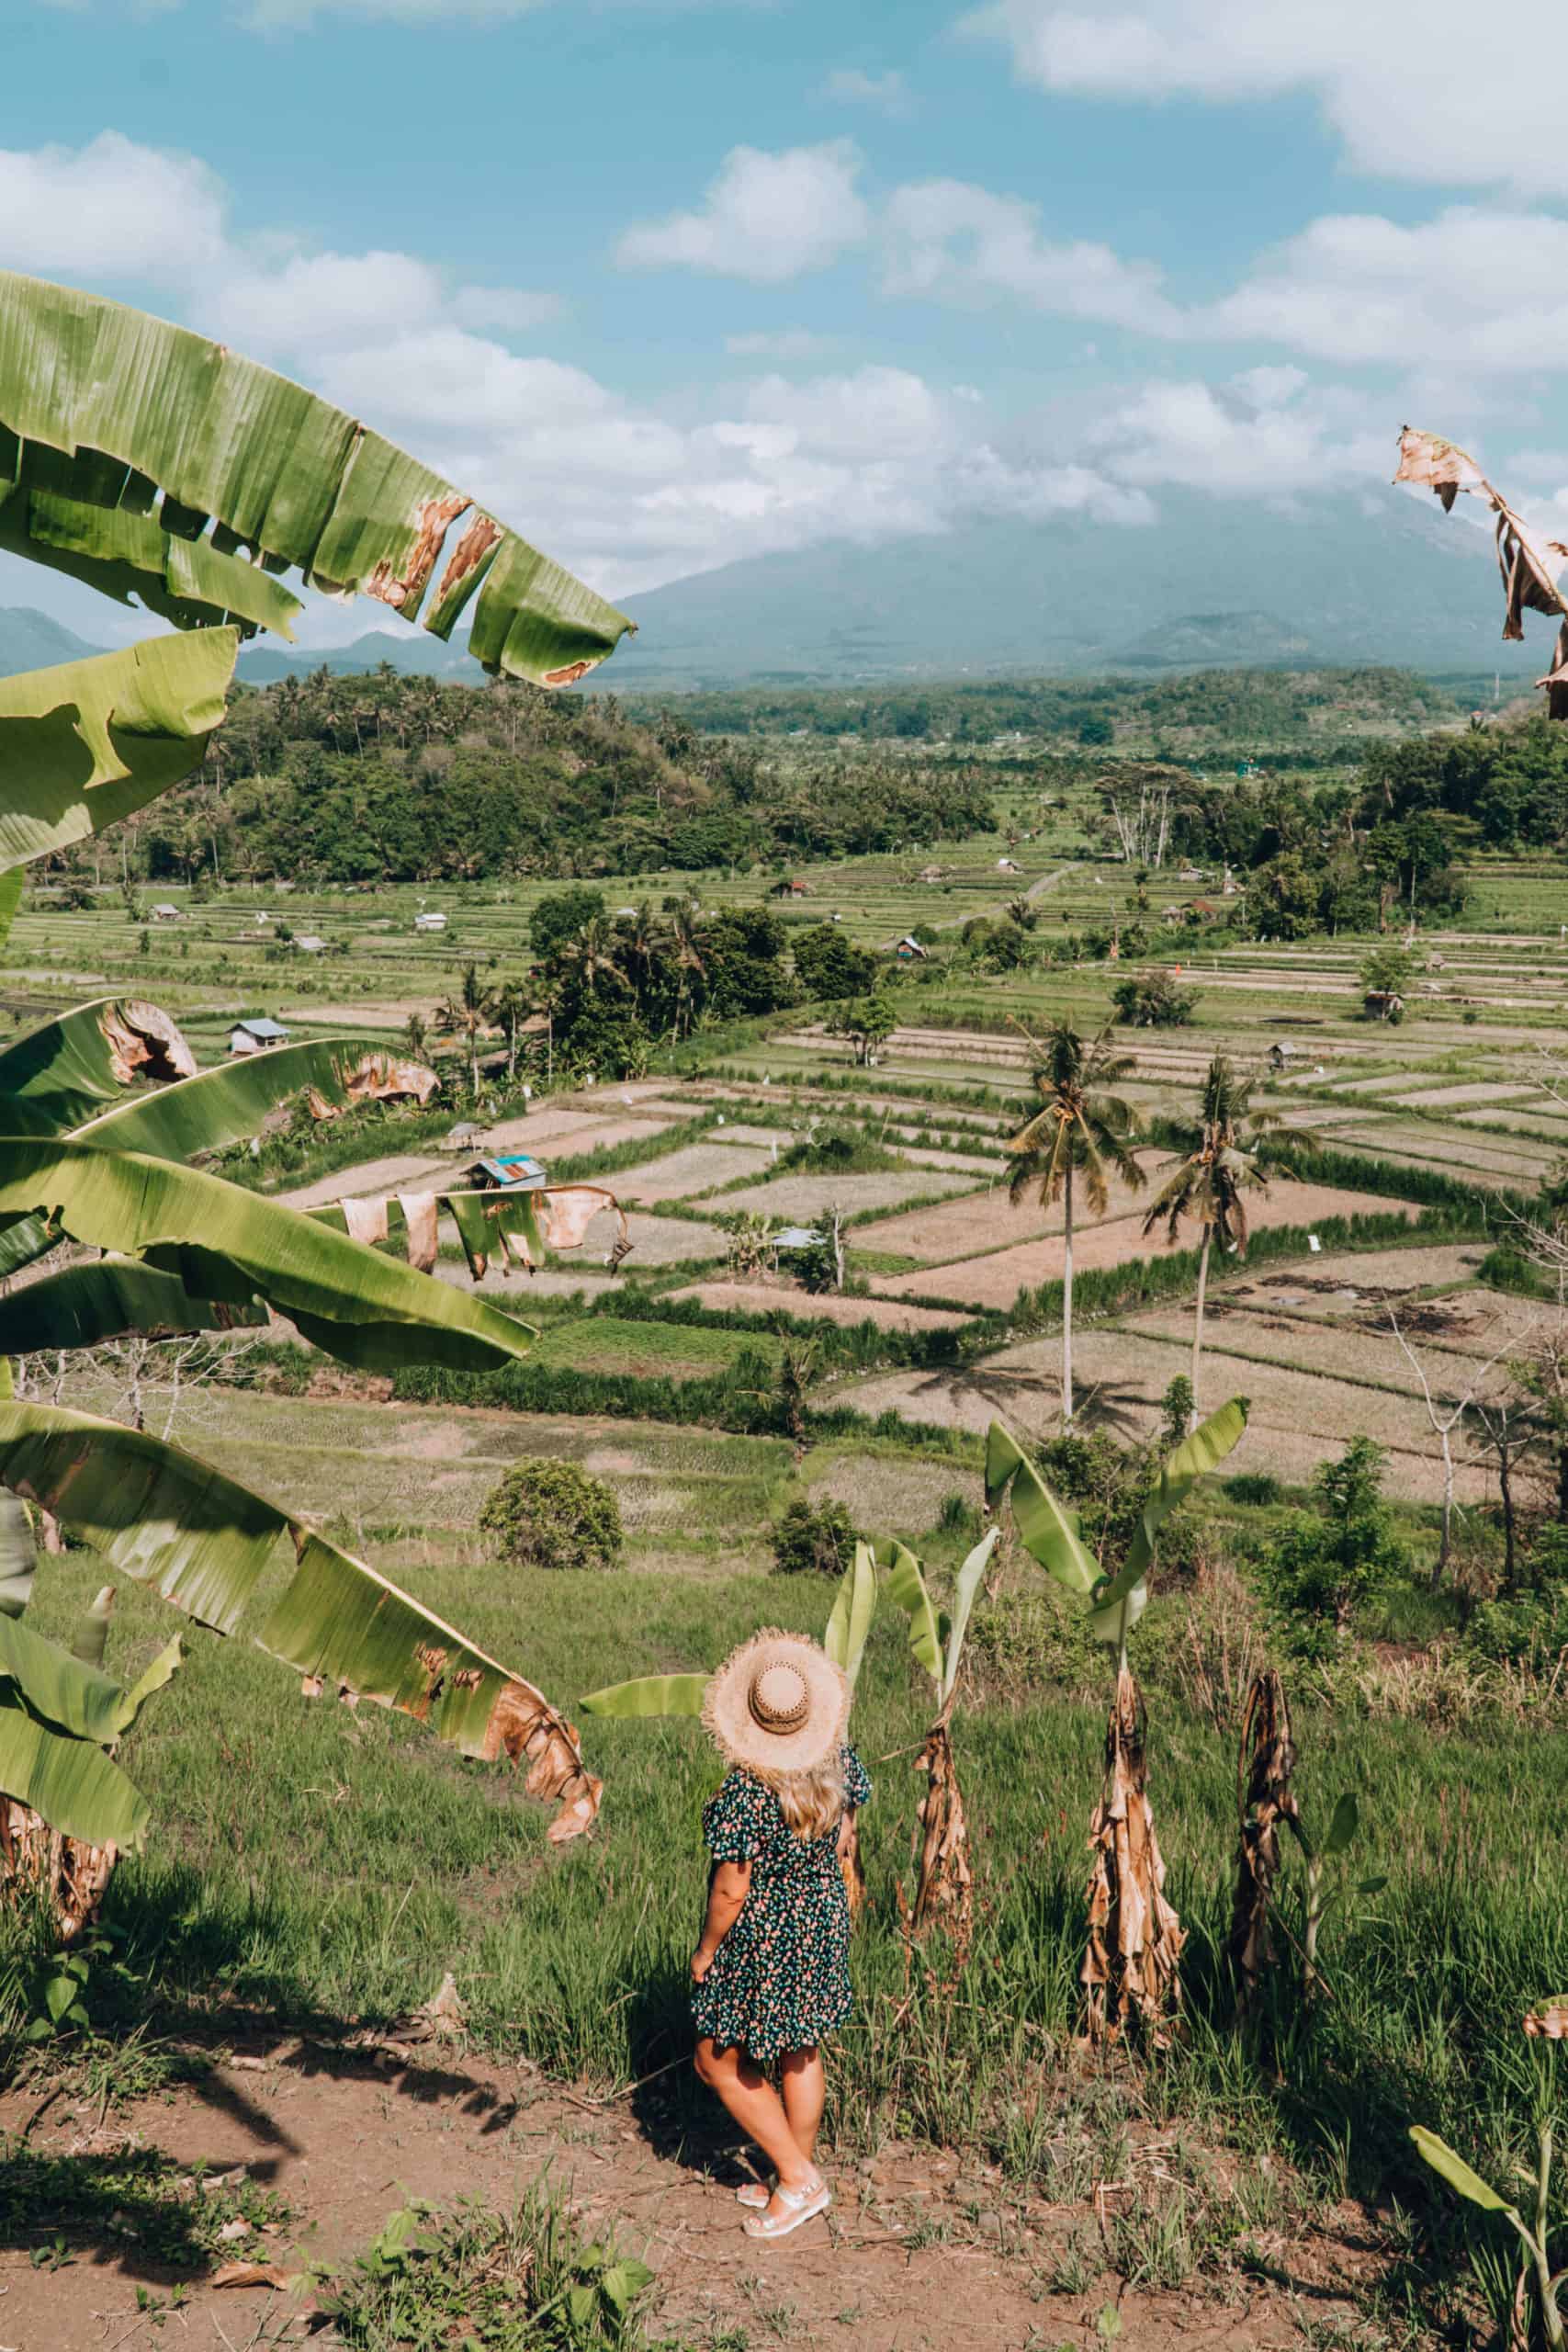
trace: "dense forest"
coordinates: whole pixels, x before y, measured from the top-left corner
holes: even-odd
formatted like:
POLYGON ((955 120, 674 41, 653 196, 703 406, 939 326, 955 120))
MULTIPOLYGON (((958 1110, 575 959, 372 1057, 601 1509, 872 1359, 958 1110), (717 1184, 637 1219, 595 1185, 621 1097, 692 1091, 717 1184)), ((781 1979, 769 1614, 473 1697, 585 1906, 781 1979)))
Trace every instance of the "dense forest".
POLYGON ((886 851, 964 837, 991 824, 987 772, 964 760, 931 763, 840 750, 779 762, 762 745, 705 735, 674 712, 634 720, 612 696, 549 695, 525 686, 450 684, 386 670, 367 677, 320 673, 259 689, 240 687, 198 775, 137 823, 132 860, 148 878, 289 876, 321 883, 499 876, 625 874, 886 851))
MULTIPOLYGON (((1466 707, 1450 688, 1396 669, 1370 668, 1307 671, 1208 670, 1161 679, 1004 680, 904 688, 742 688, 682 695, 680 712, 693 729, 745 737, 804 731, 812 736, 988 745, 998 736, 1017 732, 1092 749, 1122 744, 1212 752, 1290 746, 1343 765, 1359 755, 1361 746, 1393 732, 1452 722, 1466 707)), ((654 708, 631 696, 626 707, 651 718, 654 708)))

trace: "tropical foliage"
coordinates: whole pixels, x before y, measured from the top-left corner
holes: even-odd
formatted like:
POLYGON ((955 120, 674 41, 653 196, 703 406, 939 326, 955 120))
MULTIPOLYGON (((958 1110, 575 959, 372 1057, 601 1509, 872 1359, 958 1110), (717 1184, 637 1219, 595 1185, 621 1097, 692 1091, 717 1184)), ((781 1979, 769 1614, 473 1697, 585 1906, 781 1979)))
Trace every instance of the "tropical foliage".
MULTIPOLYGON (((445 636, 475 594, 471 650, 491 669, 547 686, 573 683, 614 648, 627 621, 450 485, 330 405, 221 346, 108 301, 5 273, 0 285, 0 544, 196 632, 5 683, 0 699, 0 876, 85 840, 191 773, 220 721, 240 639, 265 626, 287 635, 300 605, 280 576, 294 567, 317 587, 362 590, 445 636)), ((518 1357, 528 1336, 514 1320, 337 1230, 186 1165, 192 1152, 230 1145, 299 1089, 313 1091, 324 1114, 389 1082, 387 1059, 369 1040, 203 1075, 166 1015, 112 999, 46 1023, 0 1057, 0 1272, 15 1275, 63 1239, 110 1253, 6 1300, 12 1332, 62 1346, 127 1329, 205 1329, 273 1309, 345 1362, 388 1368, 416 1358, 471 1370, 518 1357)), ((296 1572, 257 1636, 307 1679, 409 1710, 469 1753, 531 1757, 530 1788, 564 1803, 552 1834, 569 1837, 590 1824, 599 1800, 572 1733, 538 1693, 367 1567, 260 1497, 143 1432, 36 1403, 0 1401, 0 1478, 201 1623, 232 1632, 281 1533, 291 1536, 296 1572)), ((130 1697, 61 1667, 62 1654, 7 1620, 5 1686, 11 1742, 0 1765, 14 1884, 18 1839, 60 1835, 104 1847, 140 1836, 143 1814, 105 1750, 130 1697)), ((18 892, 0 887, 0 922, 8 927, 18 892)))

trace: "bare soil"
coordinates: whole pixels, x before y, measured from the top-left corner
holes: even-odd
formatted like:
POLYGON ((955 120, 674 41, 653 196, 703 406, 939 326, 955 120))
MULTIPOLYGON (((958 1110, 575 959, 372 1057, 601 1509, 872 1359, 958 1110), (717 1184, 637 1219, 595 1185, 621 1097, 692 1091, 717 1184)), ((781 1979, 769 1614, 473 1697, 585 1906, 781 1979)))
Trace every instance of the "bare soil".
POLYGON ((615 1190, 628 1202, 649 1203, 687 1199, 747 1177, 761 1177, 773 1163, 767 1148, 736 1147, 716 1140, 693 1144, 624 1172, 613 1179, 615 1190))
MULTIPOLYGON (((1063 1231, 1063 1208, 1043 1209, 1032 1195, 1015 1207, 1010 1202, 1005 1184, 998 1181, 964 1199, 931 1206, 860 1227, 855 1238, 863 1247, 940 1263, 957 1260, 978 1248, 996 1250, 1006 1244, 1026 1242, 1063 1231)), ((1087 1216, 1081 1197, 1076 1204, 1075 1221, 1080 1248, 1098 1224, 1125 1221, 1139 1195, 1124 1183, 1112 1183, 1104 1221, 1087 1216)), ((1138 1156, 1153 1190, 1158 1171, 1169 1163, 1169 1155, 1150 1153, 1138 1156)), ((985 1182, 984 1169, 976 1170, 976 1183, 985 1182)), ((917 1276, 898 1278, 915 1287, 917 1276)), ((1008 1295, 1009 1303, 1019 1286, 1016 1282, 1008 1295)))
MULTIPOLYGON (((392 2045, 361 2058, 295 2041, 245 2050, 170 2097, 141 2103, 104 2130, 90 2105, 73 2113, 58 2103, 35 2123, 30 2145, 88 2165, 129 2142, 218 2176, 241 2166, 293 2209, 266 2254, 286 2276, 352 2260, 410 2198, 446 2204, 464 2197, 505 2211, 545 2172, 585 2238, 607 2236, 654 2268, 652 2332, 697 2347, 765 2328, 783 2342, 853 2346, 855 2352, 1016 2352, 1026 2345, 1090 2348, 1106 2340, 1100 2315, 1111 2306, 1127 2352, 1276 2352, 1301 2340, 1292 2312, 1307 2308, 1320 2324, 1353 2320, 1352 2284, 1376 2264, 1363 2216, 1345 2209, 1330 2233, 1267 2243, 1268 2278, 1229 2280, 1226 2299, 1197 2278, 1175 2292, 1125 2289, 1109 2273, 1073 2293, 1055 2290, 1056 2257, 1070 2237, 1093 2247, 1105 2217, 1091 2205, 1049 2205, 954 2154, 891 2144, 859 2164, 830 2165, 835 2208, 783 2245, 758 2246, 742 2236, 732 2188, 746 2177, 725 2138, 696 2147, 668 2131, 655 2093, 601 2100, 548 2086, 532 2070, 392 2045)), ((135 2216, 122 2213, 59 2267, 31 2265, 41 2233, 0 2250, 0 2325, 15 2352, 150 2352, 174 2342, 188 2352, 239 2352, 237 2347, 327 2341, 310 2285, 218 2290, 197 2283, 176 2312, 165 2307, 175 2277, 141 2247, 135 2216)), ((0 2101, 0 2129, 21 2130, 38 2103, 36 2091, 0 2101)), ((1156 2177, 1168 2135, 1145 2132, 1133 2163, 1156 2177)))
MULTIPOLYGON (((726 1212, 753 1211, 785 1220, 809 1220, 836 1204, 848 1214, 891 1207, 933 1194, 972 1191, 976 1179, 931 1170, 888 1170, 857 1174, 789 1173, 726 1195, 726 1212)), ((857 1238, 873 1248, 897 1247, 870 1238, 877 1227, 863 1230, 857 1238)))

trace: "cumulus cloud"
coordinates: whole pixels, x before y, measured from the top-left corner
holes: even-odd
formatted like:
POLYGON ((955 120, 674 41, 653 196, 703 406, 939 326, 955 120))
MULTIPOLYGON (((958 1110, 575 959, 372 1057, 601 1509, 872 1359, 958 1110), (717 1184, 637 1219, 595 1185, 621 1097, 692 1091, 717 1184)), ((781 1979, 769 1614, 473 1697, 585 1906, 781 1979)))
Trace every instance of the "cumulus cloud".
POLYGON ((1252 368, 1218 384, 1198 379, 1154 380, 1116 404, 1086 435, 1084 455, 1111 479, 1151 492, 1163 487, 1196 489, 1220 496, 1280 496, 1386 482, 1391 470, 1391 439, 1386 416, 1378 401, 1338 388, 1314 389, 1298 368, 1252 368))
POLYGON ((874 74, 859 68, 846 67, 831 71, 821 86, 820 96, 829 102, 867 106, 893 119, 906 119, 914 112, 914 103, 902 71, 892 68, 874 74))
POLYGON ((728 153, 700 209, 634 227, 621 238, 616 257, 626 267, 683 266, 767 283, 778 283, 832 263, 870 232, 870 215, 857 187, 861 159, 850 142, 834 141, 773 153, 739 145, 728 153))
POLYGON ((1297 0, 1295 6, 1259 6, 1257 0, 1145 0, 1137 6, 1061 5, 1061 0, 995 0, 963 18, 964 28, 1005 44, 1019 79, 1053 92, 1139 102, 1178 95, 1233 103, 1304 92, 1317 99, 1353 164, 1365 170, 1418 181, 1508 187, 1534 193, 1568 193, 1568 147, 1562 139, 1560 79, 1550 68, 1562 54, 1562 21, 1557 0, 1519 0, 1481 22, 1467 0, 1429 0, 1420 8, 1367 6, 1365 0, 1297 0))
POLYGON ((1457 356, 1471 373, 1494 376, 1563 366, 1568 356, 1568 221, 1542 213, 1457 207, 1410 227, 1372 213, 1321 218, 1258 266, 1228 298, 1191 316, 1189 332, 1238 338, 1265 338, 1336 363, 1450 367, 1457 356))
POLYGON ((783 361, 799 360, 818 355, 829 345, 832 338, 800 327, 778 330, 736 334, 726 336, 725 348, 731 356, 745 358, 771 358, 783 361))
POLYGON ((1179 314, 1160 288, 1160 272, 1153 265, 1124 261, 1108 246, 1089 241, 1056 241, 1044 234, 1038 206, 964 182, 942 178, 898 187, 887 202, 882 224, 886 242, 885 288, 891 294, 969 301, 1010 298, 1041 311, 1166 334, 1179 330, 1179 314))
POLYGON ((214 173, 194 157, 140 144, 107 130, 78 150, 52 144, 29 151, 0 150, 0 265, 47 277, 97 278, 125 275, 165 284, 219 266, 225 255, 224 189, 214 173))

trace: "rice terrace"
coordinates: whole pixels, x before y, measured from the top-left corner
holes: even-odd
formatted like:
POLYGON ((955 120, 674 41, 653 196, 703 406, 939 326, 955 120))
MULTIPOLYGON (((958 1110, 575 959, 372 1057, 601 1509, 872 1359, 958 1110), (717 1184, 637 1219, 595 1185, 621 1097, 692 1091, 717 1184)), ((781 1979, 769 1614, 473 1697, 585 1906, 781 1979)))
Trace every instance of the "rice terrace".
MULTIPOLYGON (((0 2351, 761 2352, 768 2346, 1562 2352, 1568 2288, 1568 614, 1540 447, 1468 429, 1488 467, 1375 400, 1377 495, 1313 431, 1342 506, 1248 501, 1219 576, 1138 504, 1188 482, 1091 435, 1052 473, 1003 433, 968 468, 887 358, 839 379, 788 371, 850 327, 735 332, 727 365, 761 364, 739 423, 615 409, 585 372, 512 347, 573 326, 558 295, 217 227, 172 294, 157 256, 210 182, 195 159, 104 132, 85 203, 100 235, 154 164, 177 187, 133 267, 63 241, 76 150, 0 155, 22 197, 1 289, 0 693, 0 2351), (1251 605, 1256 527, 1301 584, 1290 621, 1251 605), (836 514, 750 537, 818 469, 836 514), (522 434, 528 405, 592 417, 604 447, 522 434), (940 628, 917 606, 945 548, 953 580, 940 628), (932 468, 947 503, 898 522, 932 468)), ((962 250, 1011 298, 1068 266, 1023 198, 929 178, 862 198, 863 152, 829 137, 775 155, 735 145, 696 210, 625 230, 614 266, 743 280, 751 298, 886 239, 885 303, 937 300, 962 250)), ((1102 85, 1034 0, 964 34, 1019 42, 1016 102, 1067 116, 1102 85)), ((412 110, 445 40, 511 54, 506 8, 451 25, 390 8, 385 64, 412 110)), ((826 67, 819 97, 938 146, 904 68, 826 67)), ((1202 411, 1212 439, 1305 413, 1305 374, 1260 361, 1202 411)), ((310 6, 213 31, 260 79, 344 28, 310 6)), ((1134 335, 1177 300, 1138 264, 1133 298, 1075 294, 1067 314, 1134 335)), ((610 11, 580 37, 608 74, 610 11)))

